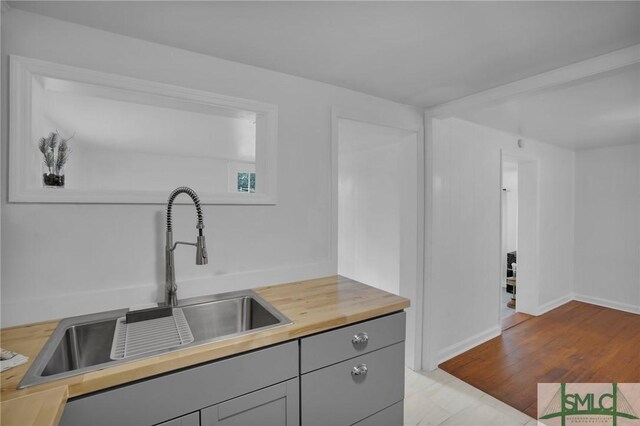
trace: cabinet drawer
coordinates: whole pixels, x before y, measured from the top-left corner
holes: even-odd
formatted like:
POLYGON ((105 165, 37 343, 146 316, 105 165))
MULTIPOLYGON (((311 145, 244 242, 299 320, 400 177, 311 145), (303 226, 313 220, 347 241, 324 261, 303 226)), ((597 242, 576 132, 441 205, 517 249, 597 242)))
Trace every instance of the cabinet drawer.
POLYGON ((61 426, 140 425, 152 425, 181 416, 241 395, 296 377, 298 373, 298 345, 296 341, 282 344, 169 374, 72 400, 67 403, 60 423, 61 426))
POLYGON ((402 426, 404 418, 404 402, 400 401, 389 407, 365 419, 354 424, 353 426, 402 426))
POLYGON ((297 426, 299 422, 299 383, 297 378, 221 403, 201 410, 202 426, 297 426))
POLYGON ((400 342, 405 340, 405 330, 406 316, 405 312, 399 312, 391 315, 348 326, 301 339, 301 372, 305 373, 360 355, 400 342))
POLYGON ((157 426, 200 426, 200 412, 196 412, 156 425, 157 426))
POLYGON ((306 426, 315 425, 331 426, 338 425, 350 425, 402 400, 404 392, 404 341, 385 348, 303 375, 301 388, 302 412, 302 424, 306 426), (353 375, 352 368, 366 364, 367 374, 353 375))

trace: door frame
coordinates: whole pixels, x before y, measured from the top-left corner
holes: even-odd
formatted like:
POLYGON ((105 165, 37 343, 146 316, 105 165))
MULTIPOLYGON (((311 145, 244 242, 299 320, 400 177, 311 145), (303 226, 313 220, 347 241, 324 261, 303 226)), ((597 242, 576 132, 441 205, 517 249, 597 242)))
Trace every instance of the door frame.
POLYGON ((338 204, 339 138, 339 123, 341 119, 351 120, 373 125, 388 127, 414 133, 416 137, 416 146, 417 176, 416 187, 417 207, 415 228, 417 244, 415 250, 415 282, 405 283, 400 283, 400 293, 411 300, 411 307, 407 312, 407 334, 409 342, 405 358, 407 367, 417 371, 421 370, 423 325, 424 239, 424 201, 425 197, 424 130, 421 116, 417 121, 398 117, 391 117, 375 113, 338 107, 333 106, 331 110, 331 151, 332 207, 331 253, 330 258, 332 267, 337 273, 338 255, 338 220, 339 208, 338 204))
MULTIPOLYGON (((518 259, 521 258, 521 248, 524 248, 526 264, 523 273, 527 289, 524 294, 524 303, 516 304, 515 311, 534 315, 538 315, 539 297, 539 281, 537 276, 539 256, 540 200, 540 182, 539 159, 519 152, 501 149, 500 153, 501 157, 501 190, 503 185, 502 178, 502 167, 506 158, 518 163, 518 211, 517 215, 518 231, 518 259), (531 205, 526 209, 521 209, 522 198, 531 205), (526 232, 533 232, 532 236, 528 236, 526 232)), ((502 242, 502 225, 500 231, 500 238, 502 242)), ((518 275, 522 273, 518 264, 518 275)), ((501 308, 499 315, 501 327, 501 308)), ((503 200, 501 196, 501 214, 503 200)), ((502 258, 502 248, 500 254, 502 258)))

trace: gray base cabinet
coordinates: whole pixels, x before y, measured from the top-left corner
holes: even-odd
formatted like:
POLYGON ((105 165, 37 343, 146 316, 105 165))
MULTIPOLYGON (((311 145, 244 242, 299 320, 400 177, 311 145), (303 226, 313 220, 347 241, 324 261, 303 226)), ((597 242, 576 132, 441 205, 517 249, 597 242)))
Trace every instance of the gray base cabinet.
POLYGON ((402 405, 404 394, 404 345, 406 316, 404 312, 395 314, 330 331, 301 339, 301 423, 305 426, 346 426, 355 424, 374 425, 380 422, 386 426, 403 425, 403 411, 398 409, 396 403, 402 405), (391 406, 397 407, 384 412, 380 411, 391 406))
POLYGON ((298 341, 293 341, 176 372, 69 401, 66 406, 60 424, 62 426, 129 426, 154 425, 192 413, 213 405, 298 377, 299 372, 298 361, 298 341))
POLYGON ((167 421, 155 426, 200 426, 200 412, 196 412, 171 420, 167 421))
POLYGON ((201 411, 201 426, 207 426, 293 426, 299 424, 299 382, 297 378, 231 400, 205 409, 201 411))
POLYGON ((405 312, 393 314, 317 334, 281 344, 99 392, 68 401, 60 422, 61 426, 115 425, 170 426, 314 426, 386 426, 403 425, 405 312))

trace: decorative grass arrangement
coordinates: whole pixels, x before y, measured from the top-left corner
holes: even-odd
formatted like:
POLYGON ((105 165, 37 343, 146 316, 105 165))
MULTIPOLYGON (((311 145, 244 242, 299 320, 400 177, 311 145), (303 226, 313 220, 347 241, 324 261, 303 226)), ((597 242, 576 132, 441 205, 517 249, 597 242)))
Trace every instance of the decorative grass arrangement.
POLYGON ((44 163, 49 172, 43 174, 43 181, 45 186, 54 187, 64 187, 64 167, 69 158, 71 151, 68 145, 68 141, 73 137, 65 139, 61 137, 57 131, 50 133, 48 137, 41 137, 37 146, 44 157, 44 163))

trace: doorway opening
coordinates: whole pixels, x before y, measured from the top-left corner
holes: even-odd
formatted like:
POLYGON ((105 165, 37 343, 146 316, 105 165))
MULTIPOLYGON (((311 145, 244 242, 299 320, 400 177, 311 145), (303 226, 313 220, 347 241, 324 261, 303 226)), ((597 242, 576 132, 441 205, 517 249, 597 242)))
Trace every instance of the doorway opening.
POLYGON ((517 251, 518 235, 517 230, 518 208, 518 163, 505 157, 502 162, 502 261, 500 290, 501 296, 501 317, 503 321, 516 313, 517 295, 517 251))
POLYGON ((339 117, 338 122, 338 170, 337 273, 388 292, 401 295, 411 300, 411 306, 407 311, 406 364, 411 367, 415 364, 415 321, 418 255, 418 132, 339 117))
MULTIPOLYGON (((533 235, 530 228, 525 232, 520 232, 524 225, 531 224, 538 219, 526 212, 521 212, 521 199, 529 208, 537 206, 537 167, 534 161, 520 159, 503 154, 501 164, 501 269, 500 292, 500 311, 501 327, 503 331, 516 325, 532 317, 532 315, 525 313, 531 304, 531 300, 522 300, 530 298, 530 292, 519 293, 522 287, 522 283, 520 271, 523 259, 520 255, 519 246, 524 246, 525 250, 524 262, 532 258, 529 248, 534 241, 519 241, 522 237, 530 239, 533 235)), ((531 278, 525 276, 525 284, 531 282, 531 278)), ((532 269, 525 266, 525 275, 532 269)))

